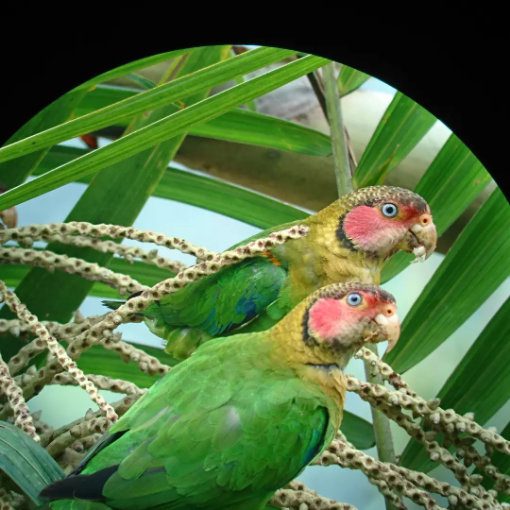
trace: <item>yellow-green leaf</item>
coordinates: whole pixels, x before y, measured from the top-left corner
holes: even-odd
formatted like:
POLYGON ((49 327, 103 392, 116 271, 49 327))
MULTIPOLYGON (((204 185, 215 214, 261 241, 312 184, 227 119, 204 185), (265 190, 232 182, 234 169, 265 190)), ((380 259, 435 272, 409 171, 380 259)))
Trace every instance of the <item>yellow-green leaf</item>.
MULTIPOLYGON (((214 211, 264 229, 277 225, 290 222, 307 217, 307 213, 297 208, 265 195, 229 183, 213 177, 199 175, 170 167, 164 174, 154 191, 153 196, 177 201, 214 211)), ((43 173, 50 168, 67 162, 85 153, 85 149, 57 146, 51 150, 38 169, 38 173, 43 173)), ((90 183, 90 178, 84 177, 78 182, 90 183)))
MULTIPOLYGON (((163 140, 147 149, 138 151, 122 164, 111 165, 96 175, 66 219, 68 221, 76 220, 97 223, 103 222, 124 225, 132 224, 177 151, 183 138, 183 135, 163 140)), ((21 301, 36 315, 41 319, 67 322, 89 292, 93 282, 83 279, 78 276, 60 272, 50 273, 40 268, 33 268, 16 288, 16 292, 21 301)), ((190 53, 181 69, 183 73, 193 71, 217 61, 228 54, 228 47, 211 46, 196 49, 190 53)), ((57 243, 51 243, 48 249, 104 265, 112 258, 111 254, 73 246, 62 246, 57 243)), ((2 334, 1 342, 2 352, 7 360, 20 348, 20 339, 2 334)), ((128 129, 135 129, 167 115, 165 108, 153 112, 148 116, 139 116, 128 129)), ((0 317, 10 317, 10 312, 6 307, 0 311, 0 317)), ((205 97, 205 91, 198 95, 192 96, 190 100, 195 101, 205 97)))
POLYGON ((136 115, 146 111, 152 111, 178 101, 231 79, 237 75, 252 71, 278 60, 293 53, 291 51, 271 48, 259 48, 233 58, 211 65, 154 88, 150 89, 98 110, 56 126, 19 141, 0 148, 0 161, 4 161, 18 157, 78 136, 131 118, 136 115))
MULTIPOLYGON (((109 71, 91 79, 65 94, 39 112, 16 132, 6 143, 10 144, 63 123, 69 119, 72 114, 76 115, 77 106, 83 102, 95 86, 103 81, 118 78, 130 72, 174 58, 191 50, 177 50, 141 59, 109 71)), ((47 152, 47 148, 42 150, 23 155, 15 160, 0 162, 0 186, 7 189, 18 185, 34 172, 47 152)))

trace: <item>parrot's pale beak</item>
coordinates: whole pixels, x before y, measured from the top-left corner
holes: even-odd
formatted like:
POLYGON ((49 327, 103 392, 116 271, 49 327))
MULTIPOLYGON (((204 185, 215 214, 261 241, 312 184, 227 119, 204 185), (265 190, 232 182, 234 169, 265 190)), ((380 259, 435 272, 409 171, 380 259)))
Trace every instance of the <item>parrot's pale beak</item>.
POLYGON ((437 242, 437 231, 431 215, 426 212, 419 217, 418 222, 414 223, 408 231, 398 247, 405 251, 415 254, 415 261, 424 261, 434 252, 437 242))
POLYGON ((391 313, 379 313, 375 318, 375 322, 381 326, 385 334, 386 338, 388 342, 387 348, 385 354, 393 349, 397 342, 399 338, 400 334, 400 321, 395 308, 395 311, 391 313))

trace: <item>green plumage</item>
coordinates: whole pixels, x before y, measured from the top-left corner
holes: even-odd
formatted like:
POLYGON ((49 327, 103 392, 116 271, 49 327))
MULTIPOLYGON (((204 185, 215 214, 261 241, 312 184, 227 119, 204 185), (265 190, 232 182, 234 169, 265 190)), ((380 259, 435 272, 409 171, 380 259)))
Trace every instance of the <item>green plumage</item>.
MULTIPOLYGON (((90 474, 112 466, 117 466, 102 485, 103 502, 113 508, 140 509, 257 509, 262 508, 276 490, 291 480, 331 441, 339 420, 338 402, 326 396, 320 386, 304 380, 286 365, 277 361, 274 356, 274 341, 264 332, 213 340, 202 347, 191 357, 179 365, 152 387, 142 399, 112 427, 103 441, 107 446, 97 448, 85 462, 81 474, 90 474), (107 438, 121 436, 109 444, 107 438)), ((61 502, 54 502, 52 508, 64 508, 61 502)))
POLYGON ((57 502, 51 504, 50 507, 53 510, 111 510, 111 507, 102 503, 97 502, 93 501, 77 500, 72 500, 68 499, 57 502))

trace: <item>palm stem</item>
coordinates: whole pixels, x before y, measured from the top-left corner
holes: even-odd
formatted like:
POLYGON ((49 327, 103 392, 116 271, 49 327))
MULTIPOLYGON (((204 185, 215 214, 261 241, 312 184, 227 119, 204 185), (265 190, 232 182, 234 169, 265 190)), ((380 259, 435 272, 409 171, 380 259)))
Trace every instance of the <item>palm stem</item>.
MULTIPOLYGON (((396 455, 395 455, 389 420, 382 412, 371 406, 375 438, 378 456, 381 461, 395 463, 396 461, 396 455)), ((374 374, 371 370, 371 366, 368 361, 364 361, 365 374, 368 382, 375 384, 384 385, 384 382, 380 374, 374 374)), ((376 345, 368 343, 367 348, 378 355, 378 350, 376 345)))
MULTIPOLYGON (((331 62, 323 67, 324 87, 327 115, 330 126, 334 165, 338 194, 340 196, 353 191, 351 170, 348 147, 342 117, 340 98, 335 77, 334 64, 331 62)), ((381 461, 395 463, 394 447, 388 418, 375 408, 371 407, 372 416, 378 456, 381 461)), ((377 384, 384 384, 380 376, 372 373, 369 362, 364 361, 367 381, 377 384)), ((393 510, 397 508, 385 497, 386 510, 393 510)), ((377 355, 377 346, 369 345, 370 349, 377 355)))
POLYGON ((353 190, 348 151, 344 133, 344 129, 340 101, 335 75, 334 64, 331 62, 323 67, 324 85, 328 119, 330 127, 335 173, 338 192, 339 197, 353 190))

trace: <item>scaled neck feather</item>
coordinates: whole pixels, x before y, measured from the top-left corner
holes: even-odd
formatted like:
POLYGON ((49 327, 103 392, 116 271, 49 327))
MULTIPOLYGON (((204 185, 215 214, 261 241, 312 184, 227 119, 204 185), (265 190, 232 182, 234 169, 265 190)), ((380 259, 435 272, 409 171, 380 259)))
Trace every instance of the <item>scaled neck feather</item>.
POLYGON ((344 245, 337 236, 337 231, 341 217, 345 212, 342 201, 338 201, 303 221, 310 229, 306 237, 289 241, 273 250, 276 256, 288 266, 288 280, 282 294, 292 306, 315 290, 332 283, 341 282, 357 281, 363 283, 379 283, 383 261, 359 251, 354 250, 344 245))
POLYGON ((308 303, 302 302, 289 314, 267 332, 272 345, 273 363, 292 370, 299 377, 313 384, 320 386, 323 391, 337 402, 343 402, 345 395, 345 379, 342 369, 347 363, 351 353, 347 353, 343 356, 339 356, 328 353, 315 345, 308 345, 304 342, 301 322, 308 303))

